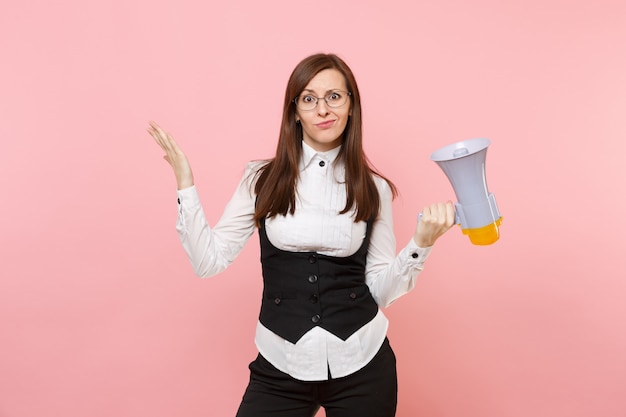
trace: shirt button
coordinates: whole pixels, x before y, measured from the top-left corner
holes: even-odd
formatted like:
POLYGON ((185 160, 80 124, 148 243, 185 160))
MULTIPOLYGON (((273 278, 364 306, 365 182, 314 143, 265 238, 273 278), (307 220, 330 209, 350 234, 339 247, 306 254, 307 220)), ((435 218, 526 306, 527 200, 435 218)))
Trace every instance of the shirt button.
POLYGON ((349 295, 349 297, 353 300, 357 298, 357 296, 355 292, 351 292, 349 295))
POLYGON ((281 301, 281 299, 277 297, 277 298, 274 299, 274 303, 277 305, 279 305, 281 301))
POLYGON ((416 259, 420 256, 419 255, 418 253, 414 253, 410 256, 412 256, 412 258, 416 259))
POLYGON ((320 161, 319 164, 320 167, 324 167, 325 166, 325 162, 324 161, 320 161))
POLYGON ((318 301, 318 295, 316 294, 312 294, 309 299, 311 303, 317 303, 318 301))
POLYGON ((310 275, 308 278, 308 282, 314 284, 312 283, 316 283, 318 280, 318 279, 317 275, 310 275))
POLYGON ((319 323, 321 319, 320 315, 314 315, 311 319, 312 322, 315 323, 319 323))
POLYGON ((317 256, 313 254, 314 255, 310 255, 308 259, 309 263, 313 264, 317 262, 317 256))
POLYGON ((178 204, 182 203, 181 202, 179 197, 177 200, 178 204))

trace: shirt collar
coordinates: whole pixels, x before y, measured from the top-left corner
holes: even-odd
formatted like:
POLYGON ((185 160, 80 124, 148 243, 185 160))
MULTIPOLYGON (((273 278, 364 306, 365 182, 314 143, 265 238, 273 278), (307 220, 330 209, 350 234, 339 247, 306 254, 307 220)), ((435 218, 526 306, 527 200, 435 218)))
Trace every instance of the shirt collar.
POLYGON ((332 164, 337 157, 341 149, 341 145, 328 151, 323 152, 319 152, 314 149, 309 145, 302 141, 302 149, 303 149, 301 161, 301 169, 304 169, 310 165, 312 161, 316 159, 325 161, 328 163, 332 164))

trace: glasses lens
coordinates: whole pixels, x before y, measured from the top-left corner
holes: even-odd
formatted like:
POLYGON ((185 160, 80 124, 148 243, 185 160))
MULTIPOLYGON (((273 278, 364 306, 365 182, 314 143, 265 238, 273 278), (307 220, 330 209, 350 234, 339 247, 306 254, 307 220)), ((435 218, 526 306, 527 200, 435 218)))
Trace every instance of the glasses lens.
POLYGON ((317 103, 317 98, 310 95, 304 95, 296 98, 296 103, 297 107, 301 110, 311 110, 315 108, 317 103))
POLYGON ((335 92, 329 93, 325 98, 327 103, 329 107, 338 107, 342 106, 346 103, 348 96, 348 92, 336 91, 335 92))

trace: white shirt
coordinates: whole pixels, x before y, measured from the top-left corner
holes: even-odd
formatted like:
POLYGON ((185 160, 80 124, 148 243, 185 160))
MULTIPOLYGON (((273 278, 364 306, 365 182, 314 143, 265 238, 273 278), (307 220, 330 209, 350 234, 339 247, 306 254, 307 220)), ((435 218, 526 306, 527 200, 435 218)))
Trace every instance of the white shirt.
MULTIPOLYGON (((343 182, 344 171, 343 162, 336 160, 340 147, 326 152, 317 152, 304 142, 294 215, 278 216, 266 220, 267 239, 280 250, 314 252, 330 256, 343 257, 356 253, 366 234, 366 222, 352 222, 353 211, 340 215, 346 201, 346 191, 343 182)), ((344 341, 318 326, 313 328, 294 344, 283 339, 258 322, 255 343, 261 354, 278 369, 299 380, 308 381, 328 380, 328 371, 333 378, 349 375, 364 367, 375 355, 386 337, 388 321, 380 309, 375 318, 344 341)), ((182 244, 196 274, 201 277, 213 276, 225 270, 235 259, 255 230, 253 218, 255 199, 252 173, 261 166, 261 162, 251 162, 219 221, 212 228, 208 225, 195 186, 178 191, 179 211, 176 227, 182 244)), ((373 176, 382 202, 380 212, 373 223, 366 263, 366 283, 380 308, 387 307, 398 298, 413 289, 418 275, 432 248, 417 248, 412 238, 396 256, 396 242, 393 228, 391 188, 381 177, 373 176)))

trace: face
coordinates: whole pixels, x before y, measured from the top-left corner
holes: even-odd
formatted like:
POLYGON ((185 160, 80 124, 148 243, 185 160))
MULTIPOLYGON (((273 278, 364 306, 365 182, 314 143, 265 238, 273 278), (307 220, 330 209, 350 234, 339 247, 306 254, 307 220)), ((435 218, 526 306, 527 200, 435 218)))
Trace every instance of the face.
POLYGON ((300 97, 307 96, 318 97, 315 109, 303 111, 296 107, 296 119, 301 123, 303 134, 303 141, 317 151, 323 152, 333 149, 341 144, 343 133, 346 127, 351 110, 351 102, 350 97, 341 107, 330 107, 322 97, 326 97, 334 91, 346 93, 348 91, 345 79, 341 72, 335 69, 327 69, 319 72, 307 85, 301 93, 300 97))

